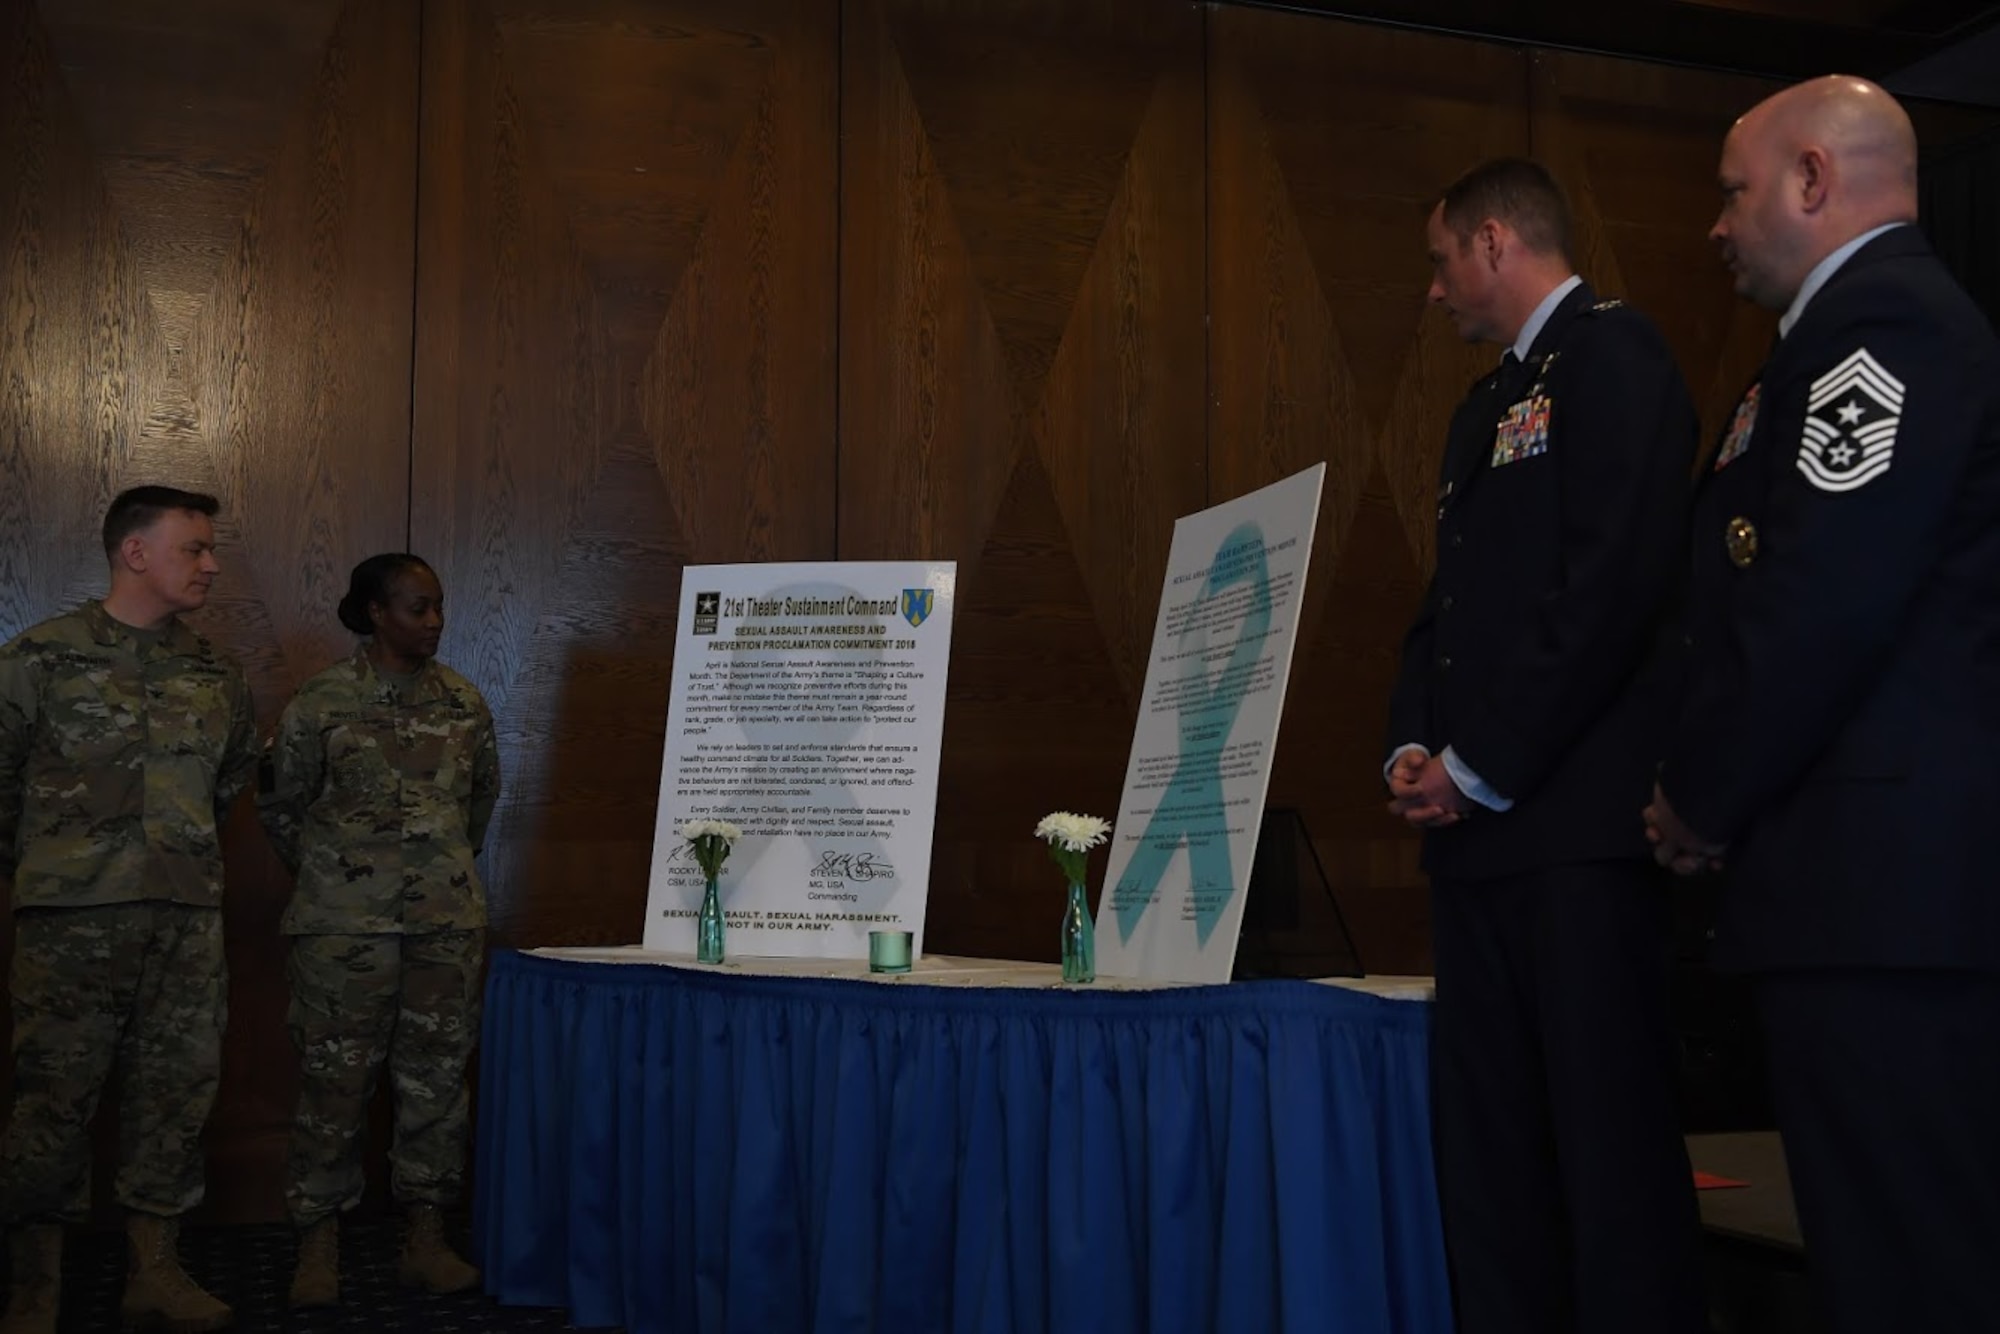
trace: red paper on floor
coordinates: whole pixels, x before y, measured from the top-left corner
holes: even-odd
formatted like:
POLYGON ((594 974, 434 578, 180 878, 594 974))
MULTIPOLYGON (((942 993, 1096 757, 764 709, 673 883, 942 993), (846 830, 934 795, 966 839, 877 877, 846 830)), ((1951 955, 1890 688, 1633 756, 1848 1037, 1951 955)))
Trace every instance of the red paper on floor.
POLYGON ((1693 1173, 1695 1186, 1697 1190, 1745 1187, 1749 1182, 1722 1176, 1696 1169, 1693 1173))

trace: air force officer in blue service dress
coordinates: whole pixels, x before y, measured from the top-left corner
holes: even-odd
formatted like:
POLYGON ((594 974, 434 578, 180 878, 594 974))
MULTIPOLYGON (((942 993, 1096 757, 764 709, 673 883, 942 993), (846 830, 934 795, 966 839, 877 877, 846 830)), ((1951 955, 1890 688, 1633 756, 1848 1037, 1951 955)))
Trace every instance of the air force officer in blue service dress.
POLYGON ((1917 144, 1907 115, 1877 86, 1832 76, 1794 87, 1753 108, 1728 133, 1721 159, 1722 212, 1712 231, 1744 297, 1781 313, 1781 340, 1743 401, 1699 489, 1693 534, 1689 694, 1648 815, 1662 860, 1684 871, 1724 868, 1716 963, 1750 974, 1767 1041, 1773 1102, 1791 1169, 1810 1273, 1833 1331, 2000 1331, 2000 1052, 2000 388, 2000 342, 1915 228, 1917 144))
POLYGON ((1508 347, 1499 369, 1474 384, 1451 421, 1438 491, 1436 572, 1404 644, 1388 739, 1391 810, 1425 829, 1435 960, 1434 1120, 1442 1207, 1460 1334, 1698 1334, 1704 1327, 1696 1206, 1676 1105, 1668 997, 1670 876, 1653 866, 1641 817, 1678 693, 1670 672, 1656 675, 1658 635, 1685 572, 1688 488, 1700 428, 1670 351, 1650 321, 1620 302, 1599 300, 1571 269, 1567 205, 1544 169, 1508 159, 1478 167, 1449 189, 1430 220, 1431 294, 1467 339, 1508 347))

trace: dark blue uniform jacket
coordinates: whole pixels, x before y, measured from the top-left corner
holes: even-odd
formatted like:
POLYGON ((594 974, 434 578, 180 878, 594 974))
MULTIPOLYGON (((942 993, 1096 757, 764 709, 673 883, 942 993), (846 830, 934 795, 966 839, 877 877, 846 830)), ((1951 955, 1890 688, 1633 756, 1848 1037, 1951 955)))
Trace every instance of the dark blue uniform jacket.
POLYGON ((1506 366, 1475 384, 1451 421, 1440 486, 1436 568, 1423 605, 1404 642, 1400 678, 1392 699, 1389 746, 1415 741, 1440 754, 1446 745, 1515 807, 1425 835, 1424 866, 1436 878, 1511 876, 1551 865, 1648 856, 1641 818, 1676 705, 1672 666, 1654 647, 1686 568, 1688 482, 1699 434, 1697 417, 1671 354, 1652 323, 1627 306, 1599 302, 1585 285, 1571 291, 1544 326, 1524 363, 1506 366))
POLYGON ((1873 239, 1836 270, 1774 352, 1755 387, 1754 419, 1701 482, 1694 517, 1686 701, 1661 776, 1677 812, 1704 837, 1731 845, 1715 961, 1723 967, 2000 967, 2000 342, 1912 226, 1873 239))

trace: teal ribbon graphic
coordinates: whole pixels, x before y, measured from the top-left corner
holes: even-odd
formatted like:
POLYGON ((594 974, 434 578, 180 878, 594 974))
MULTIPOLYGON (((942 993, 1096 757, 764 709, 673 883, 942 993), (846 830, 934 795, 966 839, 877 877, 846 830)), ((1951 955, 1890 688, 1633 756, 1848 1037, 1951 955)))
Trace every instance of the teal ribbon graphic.
POLYGON ((1180 639, 1179 752, 1173 777, 1163 790, 1135 854, 1113 890, 1114 913, 1121 941, 1129 941, 1174 857, 1184 843, 1188 851, 1198 943, 1205 945, 1236 887, 1232 870, 1220 763, 1268 636, 1272 611, 1271 585, 1261 526, 1248 521, 1233 529, 1218 549, 1180 639), (1228 659, 1219 675, 1210 680, 1203 650, 1202 613, 1205 603, 1242 583, 1250 586, 1248 605, 1228 659))

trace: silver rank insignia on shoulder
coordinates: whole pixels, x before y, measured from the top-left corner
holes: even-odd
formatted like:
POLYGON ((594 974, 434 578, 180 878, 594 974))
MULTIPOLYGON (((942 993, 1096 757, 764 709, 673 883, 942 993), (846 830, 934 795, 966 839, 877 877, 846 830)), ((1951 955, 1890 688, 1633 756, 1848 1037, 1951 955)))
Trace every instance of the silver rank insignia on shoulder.
POLYGON ((1905 387, 1862 347, 1812 383, 1796 466, 1810 484, 1823 491, 1838 493, 1855 490, 1889 470, 1905 400, 1905 387))
POLYGON ((1622 299, 1610 298, 1596 303, 1589 308, 1593 312, 1602 312, 1622 308, 1624 304, 1622 299))
POLYGON ((1735 410, 1729 429, 1713 463, 1713 471, 1719 472, 1747 451, 1754 428, 1761 395, 1761 382, 1751 387, 1735 410))

